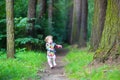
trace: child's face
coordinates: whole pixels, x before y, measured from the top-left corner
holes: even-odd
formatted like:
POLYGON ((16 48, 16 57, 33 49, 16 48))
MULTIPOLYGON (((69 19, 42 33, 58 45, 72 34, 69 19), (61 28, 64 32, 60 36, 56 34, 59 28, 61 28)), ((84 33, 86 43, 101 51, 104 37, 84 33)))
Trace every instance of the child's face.
POLYGON ((53 41, 50 37, 47 42, 50 43, 54 42, 53 41))

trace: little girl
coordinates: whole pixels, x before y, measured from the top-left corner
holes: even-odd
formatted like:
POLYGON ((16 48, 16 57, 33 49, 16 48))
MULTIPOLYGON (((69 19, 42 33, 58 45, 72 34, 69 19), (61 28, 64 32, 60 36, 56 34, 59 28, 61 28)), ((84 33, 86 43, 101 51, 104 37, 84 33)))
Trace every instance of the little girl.
POLYGON ((55 60, 56 58, 55 51, 56 53, 55 48, 55 47, 60 48, 62 48, 62 45, 57 45, 57 44, 53 42, 53 38, 51 35, 49 37, 48 35, 45 39, 46 44, 47 54, 48 63, 51 69, 52 69, 57 65, 55 60))

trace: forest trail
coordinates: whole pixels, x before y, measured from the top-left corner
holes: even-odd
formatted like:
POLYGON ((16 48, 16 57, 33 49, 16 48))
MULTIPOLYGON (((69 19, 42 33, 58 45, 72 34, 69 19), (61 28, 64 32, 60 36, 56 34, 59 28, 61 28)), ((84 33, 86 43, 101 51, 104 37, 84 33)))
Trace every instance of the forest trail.
POLYGON ((67 49, 58 49, 57 52, 56 57, 57 55, 56 61, 57 65, 54 69, 50 69, 49 65, 46 63, 45 66, 46 66, 44 71, 40 71, 38 72, 38 76, 41 77, 41 80, 68 80, 68 78, 66 77, 64 68, 66 64, 63 59, 64 59, 65 55, 69 52, 68 51, 67 49))

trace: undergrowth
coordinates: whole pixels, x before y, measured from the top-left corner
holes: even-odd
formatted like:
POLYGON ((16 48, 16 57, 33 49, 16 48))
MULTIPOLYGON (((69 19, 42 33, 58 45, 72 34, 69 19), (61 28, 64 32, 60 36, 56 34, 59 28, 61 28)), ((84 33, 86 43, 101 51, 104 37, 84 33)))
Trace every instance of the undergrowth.
POLYGON ((28 79, 32 80, 36 80, 37 76, 37 73, 38 69, 41 69, 42 71, 43 67, 44 66, 42 66, 45 61, 46 61, 45 54, 41 53, 42 52, 27 51, 22 51, 18 50, 16 54, 16 58, 14 59, 8 59, 6 58, 6 54, 1 54, 0 59, 0 80, 28 80, 28 79))
POLYGON ((83 49, 85 50, 73 49, 69 52, 65 58, 65 61, 68 63, 65 68, 67 74, 69 78, 71 78, 73 80, 120 80, 120 75, 119 77, 120 73, 120 68, 119 68, 120 66, 116 65, 118 66, 113 65, 115 66, 106 65, 106 64, 100 66, 96 68, 94 68, 95 64, 94 66, 89 66, 89 64, 93 61, 93 57, 94 53, 90 52, 87 51, 89 50, 83 49))

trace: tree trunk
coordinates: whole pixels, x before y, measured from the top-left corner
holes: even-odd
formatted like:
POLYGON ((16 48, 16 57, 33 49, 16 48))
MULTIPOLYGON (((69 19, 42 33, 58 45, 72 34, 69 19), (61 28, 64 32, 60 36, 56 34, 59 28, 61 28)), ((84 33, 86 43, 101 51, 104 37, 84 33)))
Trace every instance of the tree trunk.
POLYGON ((67 15, 68 13, 67 25, 66 24, 67 28, 66 26, 67 36, 67 43, 72 44, 71 40, 72 34, 71 36, 72 26, 73 13, 73 0, 69 1, 68 4, 70 4, 70 7, 68 7, 68 11, 67 15))
POLYGON ((118 58, 118 55, 120 55, 120 0, 108 0, 107 10, 106 13, 106 17, 105 24, 101 40, 99 47, 98 51, 97 49, 95 56, 93 57, 97 59, 100 61, 104 62, 109 59, 113 60, 114 59, 118 58))
POLYGON ((40 6, 40 4, 42 5, 38 8, 40 8, 39 16, 38 17, 40 18, 45 14, 47 10, 46 11, 47 7, 47 0, 41 0, 41 3, 39 3, 40 6))
POLYGON ((82 7, 81 3, 82 5, 81 1, 83 0, 74 0, 73 9, 73 15, 72 28, 72 32, 71 30, 72 34, 70 35, 72 35, 71 39, 71 43, 74 44, 78 44, 79 42, 79 35, 80 37, 79 31, 80 33, 81 19, 82 7))
POLYGON ((28 16, 27 14, 28 18, 27 33, 29 37, 30 36, 33 37, 34 35, 34 28, 36 15, 36 8, 37 0, 29 0, 28 7, 28 16))
POLYGON ((49 30, 48 28, 49 32, 47 33, 51 34, 53 29, 52 25, 52 21, 53 11, 53 0, 48 0, 48 26, 49 30))
POLYGON ((87 22, 88 8, 88 1, 86 0, 74 0, 73 13, 72 31, 70 32, 72 32, 71 36, 71 40, 70 38, 72 44, 77 44, 79 48, 80 47, 85 47, 86 46, 87 36, 87 22))
POLYGON ((14 4, 13 5, 14 1, 15 0, 6 0, 6 11, 7 25, 7 58, 14 58, 15 51, 14 40, 14 6, 13 8, 14 4))
POLYGON ((81 18, 81 22, 80 35, 79 47, 86 47, 87 43, 86 45, 87 41, 87 25, 88 11, 88 1, 86 0, 82 0, 82 11, 81 18))
POLYGON ((104 26, 105 19, 106 13, 107 4, 107 0, 95 0, 95 4, 94 17, 92 30, 91 43, 91 50, 93 51, 97 50, 98 47, 100 42, 103 30, 104 26))

